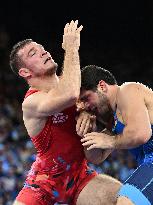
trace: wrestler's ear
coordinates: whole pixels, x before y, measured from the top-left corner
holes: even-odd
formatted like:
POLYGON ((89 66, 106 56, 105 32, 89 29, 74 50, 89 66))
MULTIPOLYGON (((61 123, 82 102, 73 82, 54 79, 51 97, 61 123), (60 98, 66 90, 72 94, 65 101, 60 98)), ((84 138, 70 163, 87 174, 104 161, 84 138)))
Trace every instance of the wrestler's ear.
POLYGON ((97 89, 100 91, 105 92, 105 94, 108 90, 108 86, 106 82, 102 80, 100 81, 99 81, 97 89))
POLYGON ((20 68, 18 72, 19 76, 23 77, 24 78, 29 78, 31 75, 31 73, 29 69, 25 68, 20 68))

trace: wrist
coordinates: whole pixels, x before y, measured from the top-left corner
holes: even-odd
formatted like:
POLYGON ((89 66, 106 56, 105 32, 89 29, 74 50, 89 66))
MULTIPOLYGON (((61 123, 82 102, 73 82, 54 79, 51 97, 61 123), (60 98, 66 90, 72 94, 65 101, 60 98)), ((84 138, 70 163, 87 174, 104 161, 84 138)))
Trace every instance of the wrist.
POLYGON ((111 146, 110 148, 113 149, 117 149, 117 143, 116 136, 114 135, 112 136, 110 137, 112 137, 111 146))

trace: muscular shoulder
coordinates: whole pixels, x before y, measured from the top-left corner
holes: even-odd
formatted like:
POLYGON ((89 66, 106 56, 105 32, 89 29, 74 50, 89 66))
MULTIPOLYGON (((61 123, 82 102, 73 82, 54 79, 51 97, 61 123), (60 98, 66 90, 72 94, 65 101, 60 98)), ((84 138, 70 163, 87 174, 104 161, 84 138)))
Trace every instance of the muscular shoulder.
POLYGON ((141 100, 144 98, 144 91, 146 90, 146 86, 141 83, 135 82, 127 82, 123 84, 120 87, 120 88, 117 98, 118 104, 124 104, 128 102, 132 102, 136 101, 141 100))
POLYGON ((45 99, 46 95, 46 93, 41 91, 37 91, 39 92, 36 92, 30 95, 25 99, 24 100, 22 104, 22 110, 24 114, 33 113, 31 112, 35 110, 35 107, 37 107, 41 100, 44 99, 45 99))
POLYGON ((145 85, 141 83, 137 82, 127 82, 123 83, 120 87, 120 90, 121 92, 128 91, 126 92, 130 91, 130 92, 142 89, 146 86, 145 85))
POLYGON ((145 88, 146 90, 146 86, 141 83, 137 82, 125 82, 127 83, 123 83, 120 87, 119 97, 126 96, 128 94, 134 94, 134 95, 142 93, 144 90, 145 88))
POLYGON ((39 92, 36 92, 30 95, 26 98, 24 100, 22 104, 22 107, 25 108, 26 108, 32 105, 33 103, 34 102, 39 98, 44 96, 44 93, 41 91, 37 91, 39 92))

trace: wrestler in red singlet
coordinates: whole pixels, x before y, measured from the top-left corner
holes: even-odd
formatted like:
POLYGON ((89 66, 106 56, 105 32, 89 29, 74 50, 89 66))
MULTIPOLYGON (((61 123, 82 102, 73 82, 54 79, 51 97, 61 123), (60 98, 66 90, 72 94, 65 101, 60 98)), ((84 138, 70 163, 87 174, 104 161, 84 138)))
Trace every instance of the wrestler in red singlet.
MULTIPOLYGON (((43 129, 37 136, 32 136, 32 140, 35 147, 37 151, 36 161, 33 163, 26 180, 23 188, 16 199, 28 205, 36 205, 38 200, 40 204, 44 205, 63 204, 67 204, 72 205, 76 203, 76 200, 80 192, 83 188, 93 177, 97 175, 95 171, 91 170, 87 165, 87 162, 85 158, 83 147, 80 141, 80 137, 76 133, 76 127, 75 114, 76 116, 75 106, 74 106, 54 115, 49 116, 43 129), (33 201, 34 196, 36 201, 33 201)), ((34 93, 39 91, 35 90, 29 90, 26 94, 25 98, 34 93)))

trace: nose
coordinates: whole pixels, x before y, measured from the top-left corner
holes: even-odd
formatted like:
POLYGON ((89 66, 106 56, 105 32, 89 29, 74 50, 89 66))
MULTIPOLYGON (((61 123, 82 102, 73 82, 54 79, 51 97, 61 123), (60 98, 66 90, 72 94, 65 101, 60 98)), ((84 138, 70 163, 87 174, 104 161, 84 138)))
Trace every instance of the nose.
POLYGON ((47 51, 42 51, 41 53, 41 57, 42 57, 47 54, 47 51))

